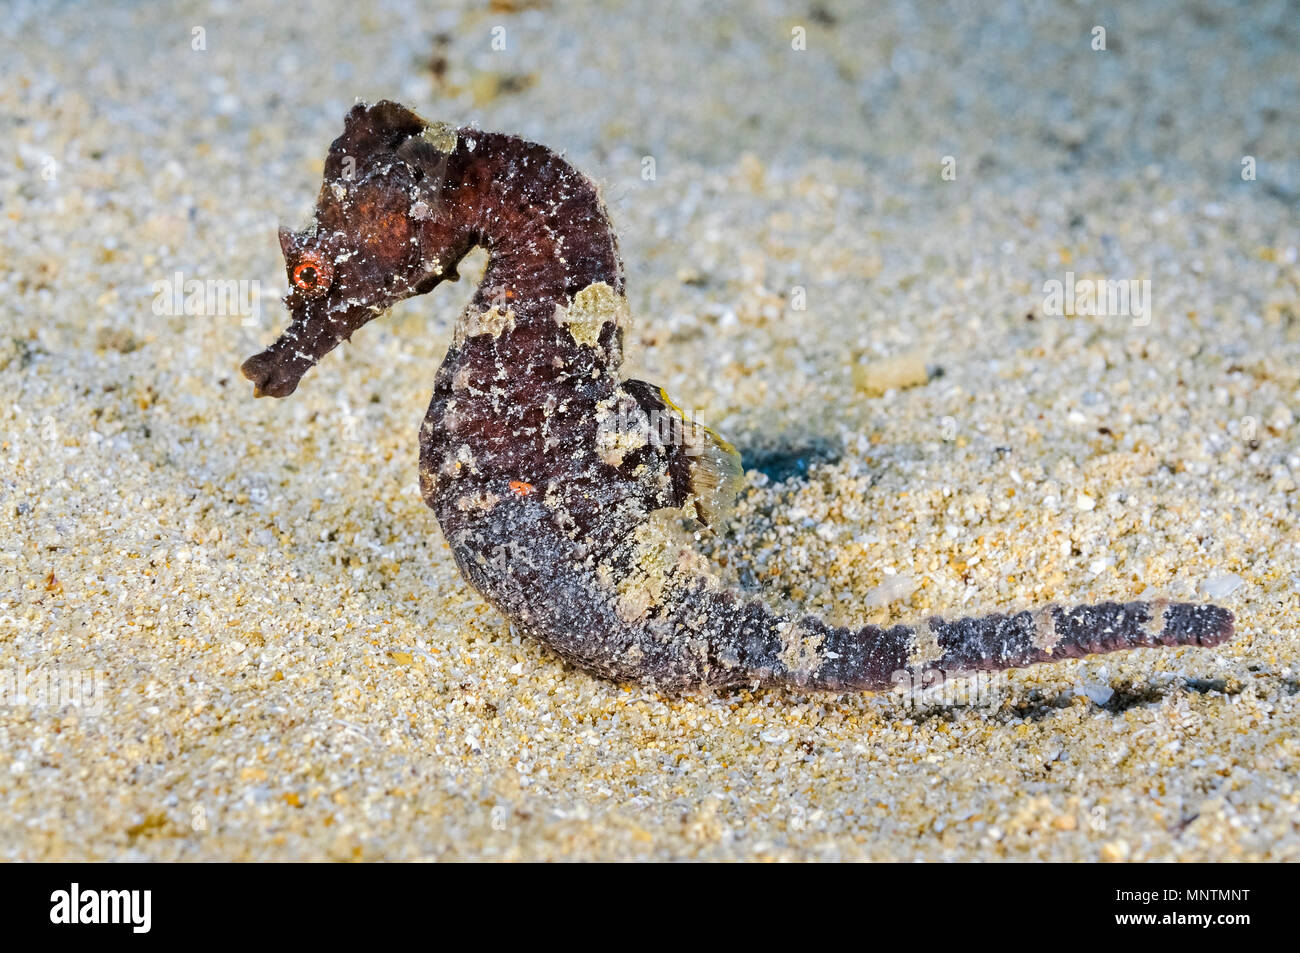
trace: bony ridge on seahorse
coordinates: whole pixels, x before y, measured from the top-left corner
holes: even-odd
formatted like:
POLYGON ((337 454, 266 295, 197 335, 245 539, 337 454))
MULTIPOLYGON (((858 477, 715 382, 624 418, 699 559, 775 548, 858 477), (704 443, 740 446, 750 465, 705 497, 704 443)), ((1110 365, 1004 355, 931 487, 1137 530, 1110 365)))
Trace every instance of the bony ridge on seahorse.
POLYGON ((304 232, 279 231, 289 277, 292 322, 275 343, 242 365, 257 394, 286 398, 316 361, 390 306, 455 278, 457 264, 475 246, 486 248, 490 261, 435 378, 433 397, 419 436, 421 493, 434 512, 466 580, 516 626, 586 672, 674 691, 753 684, 782 685, 811 690, 882 689, 927 681, 927 675, 1004 669, 1138 647, 1220 644, 1232 635, 1233 615, 1218 606, 1160 601, 1082 605, 895 626, 836 627, 810 616, 786 616, 722 586, 693 547, 683 519, 714 525, 739 487, 742 472, 736 452, 712 432, 689 423, 658 386, 619 378, 627 307, 617 242, 594 184, 552 151, 514 137, 428 122, 397 103, 355 105, 328 153, 314 221, 304 232))

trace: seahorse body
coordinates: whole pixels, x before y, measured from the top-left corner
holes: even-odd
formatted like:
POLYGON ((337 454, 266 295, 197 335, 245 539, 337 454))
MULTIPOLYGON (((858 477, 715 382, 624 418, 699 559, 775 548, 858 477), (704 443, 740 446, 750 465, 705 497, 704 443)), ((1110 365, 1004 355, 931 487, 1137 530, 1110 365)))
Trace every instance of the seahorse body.
POLYGON ((328 156, 314 223, 305 232, 280 231, 292 289, 285 300, 295 320, 277 342, 243 364, 259 395, 286 396, 324 354, 395 302, 455 278, 455 265, 476 245, 488 249, 489 265, 436 376, 432 401, 420 432, 420 483, 466 580, 515 625, 588 673, 677 691, 748 684, 786 685, 807 689, 878 689, 925 682, 928 674, 1003 669, 1137 647, 1220 644, 1232 635, 1232 614, 1218 606, 1159 602, 1106 603, 891 627, 837 628, 811 616, 784 616, 719 584, 683 526, 715 523, 740 484, 739 457, 719 436, 686 420, 662 390, 644 382, 619 379, 627 308, 616 240, 594 184, 546 147, 509 136, 427 122, 397 103, 354 106, 328 156))

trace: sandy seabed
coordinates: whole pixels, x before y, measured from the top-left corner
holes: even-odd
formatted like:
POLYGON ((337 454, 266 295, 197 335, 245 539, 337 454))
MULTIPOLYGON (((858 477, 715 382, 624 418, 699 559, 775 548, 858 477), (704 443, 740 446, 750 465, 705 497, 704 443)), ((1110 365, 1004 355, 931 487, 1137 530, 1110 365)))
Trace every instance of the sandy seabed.
POLYGON ((17 2, 0 24, 0 794, 0 857, 7 859, 803 859, 1284 860, 1300 858, 1300 530, 1300 262, 1300 32, 1288 4, 1140 3, 1105 14, 1106 51, 1091 50, 1095 14, 1071 4, 858 7, 848 3, 606 6, 489 1, 432 8, 412 3, 191 4, 108 7, 17 2), (416 433, 468 282, 405 303, 320 364, 287 402, 255 401, 237 366, 282 328, 285 279, 274 228, 309 216, 326 148, 354 99, 398 98, 428 116, 543 140, 601 182, 621 238, 633 311, 628 374, 657 382, 741 447, 749 472, 734 521, 708 546, 733 583, 848 624, 1152 596, 1216 600, 1236 613, 1238 636, 1222 648, 1127 653, 1016 672, 942 698, 749 692, 676 699, 588 678, 518 636, 464 584, 416 484, 416 433), (1101 316, 1047 302, 1045 281, 1150 281, 1146 312, 1101 316), (180 281, 245 282, 240 306, 175 307, 180 281))

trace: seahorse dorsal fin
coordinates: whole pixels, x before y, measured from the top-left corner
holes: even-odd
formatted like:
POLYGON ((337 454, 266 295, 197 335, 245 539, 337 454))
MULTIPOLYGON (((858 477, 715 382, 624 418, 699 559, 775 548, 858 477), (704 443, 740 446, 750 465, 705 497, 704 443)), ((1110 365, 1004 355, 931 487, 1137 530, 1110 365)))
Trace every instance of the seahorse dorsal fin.
POLYGON ((712 528, 718 526, 729 514, 742 487, 744 474, 741 456, 734 446, 710 428, 691 418, 672 400, 664 389, 659 388, 660 399, 682 419, 689 472, 689 491, 694 500, 699 520, 712 528))

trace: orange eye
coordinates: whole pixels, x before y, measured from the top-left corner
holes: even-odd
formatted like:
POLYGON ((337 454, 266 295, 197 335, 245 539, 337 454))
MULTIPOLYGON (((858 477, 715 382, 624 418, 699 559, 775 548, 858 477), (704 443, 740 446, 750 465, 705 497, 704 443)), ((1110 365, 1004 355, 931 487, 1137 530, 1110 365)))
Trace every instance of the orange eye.
POLYGON ((293 282, 300 289, 307 292, 320 292, 329 286, 332 275, 332 268, 321 256, 314 252, 309 251, 302 254, 299 263, 293 268, 293 282))

